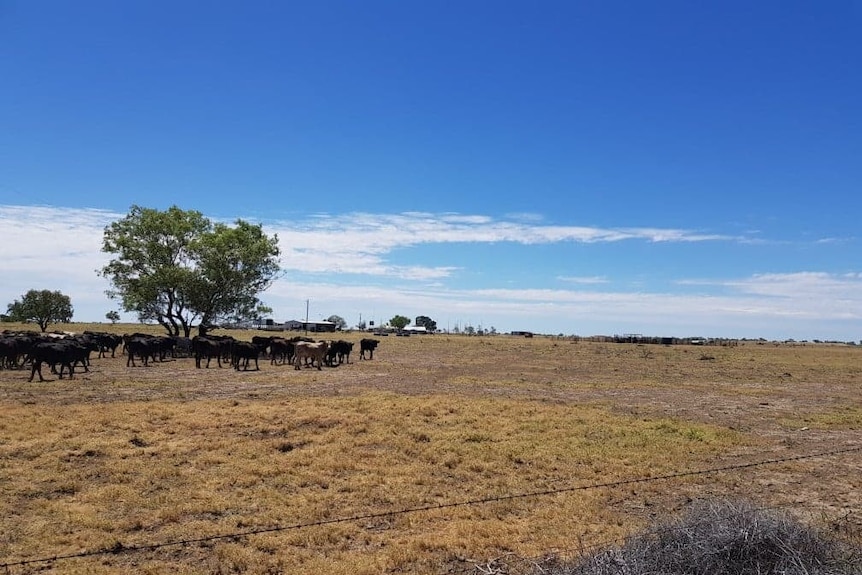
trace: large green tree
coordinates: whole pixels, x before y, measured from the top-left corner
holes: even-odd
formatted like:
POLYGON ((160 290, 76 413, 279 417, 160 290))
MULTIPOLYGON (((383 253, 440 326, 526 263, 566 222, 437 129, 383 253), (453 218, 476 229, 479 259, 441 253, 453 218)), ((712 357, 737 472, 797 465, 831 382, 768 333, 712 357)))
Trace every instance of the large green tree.
POLYGON ((422 315, 415 318, 414 324, 418 326, 424 326, 427 332, 431 333, 435 332, 437 328, 437 324, 434 320, 427 316, 422 315))
POLYGON ((115 257, 98 272, 111 282, 112 288, 106 294, 121 301, 124 311, 137 313, 140 321, 157 321, 172 335, 189 335, 196 323, 201 334, 219 321, 243 321, 260 317, 260 309, 266 309, 257 296, 268 288, 279 272, 277 236, 268 237, 259 226, 238 219, 233 226, 212 222, 198 211, 181 209, 175 206, 163 211, 134 205, 127 216, 107 226, 104 231, 102 251, 115 257))
POLYGON ((396 329, 400 330, 409 325, 411 320, 407 317, 402 315, 396 315, 389 320, 389 324, 396 329))
POLYGON ((16 300, 7 306, 7 316, 9 321, 26 322, 33 322, 39 325, 41 331, 45 332, 50 323, 69 323, 73 315, 73 309, 70 298, 59 291, 41 290, 30 290, 24 294, 20 300, 16 300))

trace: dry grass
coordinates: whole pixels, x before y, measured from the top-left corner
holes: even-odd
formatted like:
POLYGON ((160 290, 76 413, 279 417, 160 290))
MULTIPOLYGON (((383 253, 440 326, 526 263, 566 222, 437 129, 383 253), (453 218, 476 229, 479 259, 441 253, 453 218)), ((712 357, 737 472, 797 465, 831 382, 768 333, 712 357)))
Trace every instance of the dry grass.
POLYGON ((146 368, 126 368, 124 359, 94 359, 90 374, 32 385, 23 371, 0 371, 0 514, 0 563, 233 534, 276 527, 283 530, 245 537, 12 567, 13 572, 98 573, 421 573, 466 572, 486 559, 505 554, 536 558, 553 550, 567 555, 610 542, 704 496, 749 496, 766 505, 796 503, 819 514, 821 524, 858 521, 860 505, 860 453, 610 488, 577 489, 554 495, 505 499, 512 494, 579 487, 861 445, 860 350, 851 347, 748 345, 732 348, 664 347, 590 343, 548 338, 384 337, 373 361, 358 361, 322 372, 262 364, 259 373, 195 369, 193 360, 180 359, 146 368), (452 507, 455 503, 500 497, 504 500, 452 507), (400 510, 436 506, 444 508, 385 515, 400 510))

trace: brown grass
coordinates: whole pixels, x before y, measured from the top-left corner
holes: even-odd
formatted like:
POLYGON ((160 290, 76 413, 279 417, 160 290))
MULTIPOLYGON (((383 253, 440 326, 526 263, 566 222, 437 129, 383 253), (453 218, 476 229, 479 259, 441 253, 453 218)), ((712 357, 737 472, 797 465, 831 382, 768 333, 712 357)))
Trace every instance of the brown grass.
MULTIPOLYGON (((860 446, 862 350, 845 346, 748 344, 737 347, 673 347, 590 343, 550 338, 435 336, 383 338, 373 361, 359 361, 357 348, 349 364, 319 372, 261 363, 261 371, 197 370, 192 359, 179 359, 145 368, 125 368, 125 359, 93 359, 91 371, 69 379, 27 384, 25 371, 0 371, 0 564, 111 548, 118 549, 278 528, 269 533, 12 567, 12 572, 99 573, 408 573, 470 572, 470 567, 506 553, 533 558, 553 551, 566 555, 609 543, 694 500, 714 496, 749 497, 764 505, 789 505, 858 538, 862 455, 858 452, 725 472, 594 489, 587 486, 860 446), (559 489, 559 494, 508 499, 509 495, 559 489), (386 515, 401 510, 437 506, 442 508, 386 515), (469 506, 454 503, 503 498, 469 506)), ((116 326, 115 331, 140 330, 140 326, 116 326)), ((231 332, 247 340, 253 332, 231 332)), ((359 333, 342 336, 358 342, 359 333)))

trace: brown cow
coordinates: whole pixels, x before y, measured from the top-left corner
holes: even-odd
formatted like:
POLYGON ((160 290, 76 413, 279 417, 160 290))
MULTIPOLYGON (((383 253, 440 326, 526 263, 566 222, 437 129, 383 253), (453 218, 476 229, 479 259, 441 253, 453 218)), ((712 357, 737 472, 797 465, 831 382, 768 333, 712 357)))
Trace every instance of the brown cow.
POLYGON ((314 342, 316 343, 306 342, 296 342, 295 346, 294 363, 295 369, 299 370, 303 361, 310 358, 313 366, 316 361, 318 371, 321 370, 329 345, 326 341, 314 342))

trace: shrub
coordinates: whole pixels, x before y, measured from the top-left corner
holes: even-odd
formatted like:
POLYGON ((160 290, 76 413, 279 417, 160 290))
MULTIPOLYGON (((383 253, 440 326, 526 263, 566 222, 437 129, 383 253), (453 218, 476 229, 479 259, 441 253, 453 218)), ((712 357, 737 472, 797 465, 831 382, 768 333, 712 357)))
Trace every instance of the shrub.
POLYGON ((697 504, 679 520, 661 525, 657 528, 630 538, 621 547, 602 551, 571 564, 558 565, 541 572, 551 575, 681 575, 700 574, 721 575, 849 575, 862 573, 862 550, 847 543, 825 537, 816 530, 802 524, 788 514, 761 510, 746 502, 712 501, 697 504))

